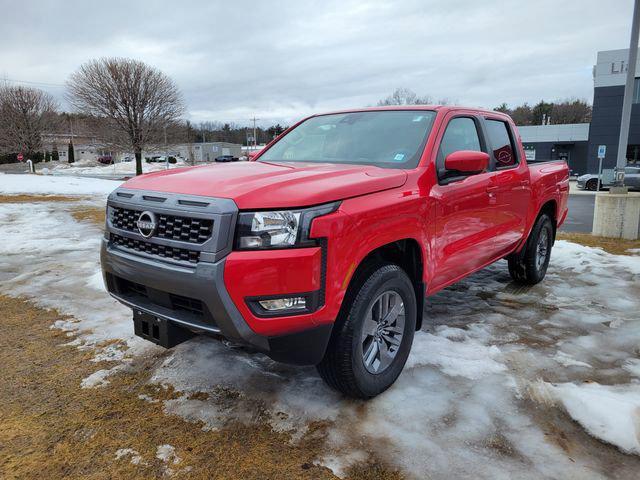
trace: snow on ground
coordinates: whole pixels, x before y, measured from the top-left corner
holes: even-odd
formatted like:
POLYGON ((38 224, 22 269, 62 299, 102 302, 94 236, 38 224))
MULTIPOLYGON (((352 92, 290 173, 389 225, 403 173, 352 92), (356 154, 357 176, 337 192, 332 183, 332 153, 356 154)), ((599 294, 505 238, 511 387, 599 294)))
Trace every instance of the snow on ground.
MULTIPOLYGON (((50 164, 41 164, 48 166, 43 166, 40 170, 43 174, 58 175, 71 175, 78 176, 91 175, 102 176, 125 175, 135 175, 136 167, 135 161, 127 162, 120 162, 109 165, 100 164, 96 161, 87 160, 71 164, 63 162, 58 162, 50 164)), ((164 162, 158 162, 148 163, 143 160, 142 165, 143 173, 147 173, 157 171, 188 166, 182 159, 173 164, 167 164, 164 162)))
POLYGON ((623 451, 640 455, 640 383, 634 383, 616 386, 607 386, 596 383, 585 383, 578 385, 571 383, 551 384, 541 381, 532 386, 532 392, 544 402, 555 403, 560 403, 575 420, 594 436, 619 447, 623 451))
MULTIPOLYGON (((437 294, 427 302, 424 331, 417 333, 406 369, 392 388, 369 403, 348 400, 327 388, 312 369, 279 364, 262 355, 251 355, 202 336, 175 347, 155 368, 152 381, 172 386, 184 396, 164 402, 165 411, 215 430, 235 419, 249 424, 266 418, 275 430, 291 432, 292 442, 304 437, 311 422, 320 420, 328 425, 325 457, 316 460, 340 473, 352 462, 364 460, 370 452, 417 478, 605 478, 611 476, 631 479, 640 466, 640 460, 597 443, 595 448, 586 433, 625 452, 639 453, 640 423, 640 256, 613 256, 600 250, 560 241, 556 244, 546 280, 533 288, 513 285, 502 261, 437 294), (554 426, 579 447, 569 448, 553 441, 553 419, 564 415, 578 422, 554 426), (208 398, 189 396, 195 392, 209 393, 208 398), (606 462, 605 455, 616 455, 606 462)), ((157 355, 160 349, 134 337, 130 312, 101 291, 98 257, 101 229, 73 220, 65 203, 0 204, 0 292, 30 297, 39 305, 56 308, 77 320, 57 322, 57 327, 82 333, 76 344, 84 349, 106 340, 121 339, 123 353, 99 347, 95 353, 131 363, 139 355, 157 355)), ((108 374, 99 370, 91 380, 105 380, 108 374)))
POLYGON ((5 194, 59 195, 79 195, 83 196, 90 195, 99 195, 106 196, 123 182, 118 181, 89 178, 59 177, 55 177, 39 175, 17 174, 6 174, 0 173, 0 195, 5 194))

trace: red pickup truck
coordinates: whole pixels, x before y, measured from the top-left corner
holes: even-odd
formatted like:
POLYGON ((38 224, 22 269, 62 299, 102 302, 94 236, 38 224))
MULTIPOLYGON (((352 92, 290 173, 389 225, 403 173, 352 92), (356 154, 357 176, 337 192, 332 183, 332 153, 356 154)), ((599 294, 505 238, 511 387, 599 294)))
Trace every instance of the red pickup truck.
POLYGON ((560 161, 528 166, 517 129, 509 117, 498 112, 447 106, 407 106, 335 112, 306 118, 283 133, 256 156, 255 161, 176 169, 144 175, 126 182, 108 197, 106 229, 101 254, 105 282, 111 295, 133 309, 135 334, 169 348, 197 334, 216 336, 286 363, 315 366, 328 385, 352 397, 372 398, 393 384, 407 360, 415 331, 421 328, 425 298, 499 259, 507 259, 510 274, 517 283, 536 284, 545 276, 556 231, 566 217, 569 182, 567 165, 560 161))

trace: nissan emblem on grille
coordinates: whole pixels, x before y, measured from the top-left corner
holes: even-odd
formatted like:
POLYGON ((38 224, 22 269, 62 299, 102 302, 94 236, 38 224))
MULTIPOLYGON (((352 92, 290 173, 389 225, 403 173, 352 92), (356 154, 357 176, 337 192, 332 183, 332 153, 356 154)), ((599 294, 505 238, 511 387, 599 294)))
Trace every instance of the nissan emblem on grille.
POLYGON ((146 238, 150 238, 155 232, 157 225, 155 214, 151 212, 147 211, 143 211, 138 218, 136 225, 141 235, 146 238))

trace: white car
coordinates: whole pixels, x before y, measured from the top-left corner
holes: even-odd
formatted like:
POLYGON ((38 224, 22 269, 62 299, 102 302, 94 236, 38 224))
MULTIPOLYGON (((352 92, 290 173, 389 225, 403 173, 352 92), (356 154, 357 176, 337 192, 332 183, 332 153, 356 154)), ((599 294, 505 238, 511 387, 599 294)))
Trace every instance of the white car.
MULTIPOLYGON (((629 166, 625 168, 625 177, 624 184, 631 189, 640 189, 640 167, 633 167, 629 166)), ((578 188, 594 191, 597 190, 598 182, 598 174, 586 174, 578 177, 577 180, 577 184, 578 188)), ((603 181, 600 186, 602 188, 609 188, 613 184, 603 181)))

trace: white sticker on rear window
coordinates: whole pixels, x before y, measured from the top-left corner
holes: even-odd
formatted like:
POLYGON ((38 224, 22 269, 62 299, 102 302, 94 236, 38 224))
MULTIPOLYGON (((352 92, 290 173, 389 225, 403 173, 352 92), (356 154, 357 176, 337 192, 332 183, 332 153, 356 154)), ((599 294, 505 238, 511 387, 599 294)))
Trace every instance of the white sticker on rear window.
POLYGON ((404 154, 399 153, 395 155, 393 160, 397 162, 402 162, 405 156, 404 154))

